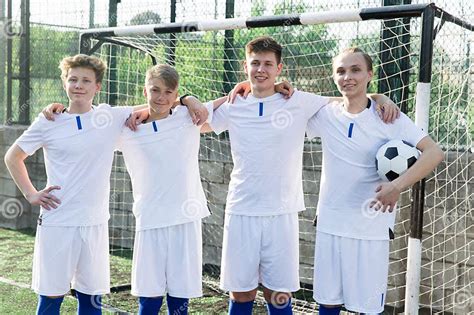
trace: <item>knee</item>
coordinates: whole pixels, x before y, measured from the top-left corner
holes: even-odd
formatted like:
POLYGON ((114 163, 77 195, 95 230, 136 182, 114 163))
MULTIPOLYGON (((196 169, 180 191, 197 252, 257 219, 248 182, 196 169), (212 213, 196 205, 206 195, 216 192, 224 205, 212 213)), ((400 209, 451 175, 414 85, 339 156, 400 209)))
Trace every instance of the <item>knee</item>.
POLYGON ((277 305, 282 305, 288 303, 291 297, 291 293, 287 292, 284 292, 274 291, 264 287, 263 291, 264 297, 267 303, 277 305))
POLYGON ((247 302, 254 301, 256 297, 256 294, 257 290, 251 290, 253 291, 241 292, 230 292, 230 298, 235 301, 239 303, 243 303, 247 302))

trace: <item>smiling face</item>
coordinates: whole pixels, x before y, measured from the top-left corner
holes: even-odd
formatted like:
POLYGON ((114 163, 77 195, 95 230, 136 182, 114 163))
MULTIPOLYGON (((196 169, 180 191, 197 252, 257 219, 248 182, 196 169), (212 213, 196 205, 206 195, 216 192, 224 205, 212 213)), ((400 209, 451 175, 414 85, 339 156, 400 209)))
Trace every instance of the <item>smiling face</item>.
POLYGON ((74 67, 69 70, 65 79, 63 83, 64 88, 68 96, 71 105, 76 105, 83 106, 92 105, 92 102, 95 95, 101 88, 101 84, 96 81, 96 77, 95 72, 91 69, 83 67, 74 67))
POLYGON ((366 95, 368 83, 371 81, 373 74, 372 69, 371 71, 363 54, 359 52, 347 52, 336 57, 333 62, 333 78, 340 92, 343 96, 348 98, 357 97, 362 95, 366 95))
POLYGON ((166 85, 162 79, 156 78, 149 78, 146 82, 144 90, 144 94, 147 99, 149 110, 151 115, 156 115, 160 116, 163 115, 167 116, 177 97, 178 93, 178 87, 172 88, 166 85))
POLYGON ((265 97, 274 94, 274 86, 277 76, 282 72, 282 64, 278 62, 275 53, 270 51, 263 51, 259 52, 251 52, 247 53, 246 59, 244 66, 245 71, 251 84, 252 92, 256 97, 265 97))

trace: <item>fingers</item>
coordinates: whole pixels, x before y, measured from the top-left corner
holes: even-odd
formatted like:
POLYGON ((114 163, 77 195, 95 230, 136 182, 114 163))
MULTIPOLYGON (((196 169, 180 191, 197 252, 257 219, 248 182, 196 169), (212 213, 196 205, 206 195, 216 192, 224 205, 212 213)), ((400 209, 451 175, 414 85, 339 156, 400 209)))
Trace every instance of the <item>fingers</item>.
POLYGON ((53 186, 50 186, 44 189, 44 192, 49 193, 53 190, 60 190, 61 188, 62 187, 55 185, 51 185, 53 186))
POLYGON ((246 89, 243 93, 243 98, 247 98, 248 94, 249 95, 251 91, 251 89, 250 88, 246 89))
POLYGON ((50 186, 44 189, 44 190, 40 192, 39 203, 43 208, 47 210, 56 209, 61 203, 60 199, 50 193, 52 191, 62 189, 58 186, 54 185, 55 186, 50 186))
POLYGON ((199 119, 196 114, 196 113, 192 111, 191 113, 190 111, 190 115, 193 123, 194 124, 196 125, 199 119))
POLYGON ((60 203, 59 201, 59 203, 46 195, 45 195, 40 198, 40 205, 47 210, 56 209, 60 203))
POLYGON ((233 103, 235 99, 237 94, 235 90, 235 89, 236 88, 232 89, 228 97, 228 101, 229 103, 233 103))

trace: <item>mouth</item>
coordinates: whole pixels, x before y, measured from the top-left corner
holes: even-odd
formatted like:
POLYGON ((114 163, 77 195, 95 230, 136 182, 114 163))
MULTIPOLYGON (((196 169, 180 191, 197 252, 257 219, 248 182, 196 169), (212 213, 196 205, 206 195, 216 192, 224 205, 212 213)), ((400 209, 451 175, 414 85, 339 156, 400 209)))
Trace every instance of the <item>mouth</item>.
POLYGON ((254 76, 254 79, 256 79, 256 81, 261 82, 266 80, 268 78, 264 76, 254 76))

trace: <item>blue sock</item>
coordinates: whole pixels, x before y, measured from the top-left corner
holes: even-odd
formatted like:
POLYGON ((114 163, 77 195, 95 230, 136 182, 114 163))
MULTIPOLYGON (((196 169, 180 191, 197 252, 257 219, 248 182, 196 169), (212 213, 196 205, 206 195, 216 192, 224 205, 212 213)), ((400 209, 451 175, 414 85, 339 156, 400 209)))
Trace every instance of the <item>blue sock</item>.
POLYGON ((185 298, 180 298, 167 295, 167 297, 168 315, 187 315, 188 313, 188 309, 189 299, 185 298))
POLYGON ((54 298, 46 297, 48 296, 39 295, 38 302, 37 310, 36 314, 39 315, 59 315, 60 313, 60 307, 64 297, 54 298))
POLYGON ((339 314, 341 310, 341 306, 332 308, 325 307, 324 305, 319 305, 319 315, 339 315, 339 314))
POLYGON ((139 297, 139 310, 138 314, 141 315, 154 315, 158 314, 161 308, 163 300, 162 296, 158 297, 139 297))
POLYGON ((76 297, 78 300, 78 309, 77 314, 80 315, 100 315, 102 314, 101 309, 101 296, 99 295, 90 295, 76 291, 76 297))
POLYGON ((291 298, 290 298, 287 303, 274 305, 275 304, 269 303, 267 303, 267 310, 269 315, 290 315, 294 314, 292 312, 291 298))
POLYGON ((230 299, 229 306, 229 315, 251 315, 253 307, 254 301, 244 302, 237 302, 234 300, 230 299))

